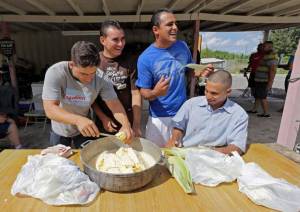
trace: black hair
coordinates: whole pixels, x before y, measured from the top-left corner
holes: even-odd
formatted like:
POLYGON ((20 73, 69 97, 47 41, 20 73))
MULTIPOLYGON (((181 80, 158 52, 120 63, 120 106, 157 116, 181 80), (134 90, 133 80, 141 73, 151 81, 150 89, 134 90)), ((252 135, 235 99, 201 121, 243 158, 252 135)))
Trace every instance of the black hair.
POLYGON ((264 44, 272 44, 273 46, 273 42, 271 41, 265 41, 264 44))
POLYGON ((160 18, 161 14, 165 12, 166 13, 172 13, 172 14, 174 13, 170 10, 166 8, 163 8, 156 10, 153 14, 151 18, 151 23, 152 27, 155 26, 159 26, 160 24, 160 18))
POLYGON ((99 62, 99 52, 95 44, 92 43, 87 41, 77 41, 73 46, 71 50, 71 60, 76 64, 74 65, 82 67, 84 68, 90 66, 98 66, 99 62))
POLYGON ((113 27, 120 30, 123 30, 119 22, 115 20, 107 20, 103 22, 100 29, 100 36, 106 36, 107 34, 107 29, 111 27, 113 27))

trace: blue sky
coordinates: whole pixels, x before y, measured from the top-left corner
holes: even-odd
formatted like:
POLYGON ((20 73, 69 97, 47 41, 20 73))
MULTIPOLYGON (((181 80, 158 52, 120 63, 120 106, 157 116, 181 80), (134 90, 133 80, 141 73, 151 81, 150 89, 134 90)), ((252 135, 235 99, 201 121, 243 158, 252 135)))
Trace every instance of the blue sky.
POLYGON ((263 38, 263 32, 257 31, 253 32, 253 31, 249 32, 206 32, 200 33, 202 36, 202 47, 203 49, 207 47, 214 50, 219 50, 237 53, 251 54, 250 53, 255 51, 257 46, 257 44, 261 42, 263 38))

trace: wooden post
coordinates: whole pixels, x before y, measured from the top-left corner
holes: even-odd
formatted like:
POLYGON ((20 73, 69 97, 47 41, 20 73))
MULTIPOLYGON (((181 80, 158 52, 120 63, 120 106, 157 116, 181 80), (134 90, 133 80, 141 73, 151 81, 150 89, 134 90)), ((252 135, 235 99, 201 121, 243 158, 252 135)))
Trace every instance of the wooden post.
POLYGON ((293 149, 295 145, 300 123, 300 109, 299 111, 300 103, 300 47, 300 41, 299 39, 298 47, 296 52, 291 76, 288 90, 285 102, 284 109, 282 117, 278 136, 277 143, 287 147, 290 149, 293 149))
MULTIPOLYGON (((199 41, 199 31, 200 25, 200 21, 199 19, 195 21, 194 28, 194 37, 193 54, 193 59, 196 63, 197 59, 197 53, 199 45, 198 43, 199 41)), ((190 87, 190 98, 194 97, 195 93, 195 78, 194 74, 189 75, 191 76, 190 87)))
POLYGON ((268 40, 269 38, 269 30, 265 30, 264 32, 263 41, 264 42, 268 40))

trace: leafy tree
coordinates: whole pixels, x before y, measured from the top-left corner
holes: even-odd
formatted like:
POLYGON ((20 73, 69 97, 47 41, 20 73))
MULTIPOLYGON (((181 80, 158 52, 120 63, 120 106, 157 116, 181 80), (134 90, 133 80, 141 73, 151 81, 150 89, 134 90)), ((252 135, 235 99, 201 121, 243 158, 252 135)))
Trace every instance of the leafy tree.
POLYGON ((297 48, 300 37, 300 28, 298 27, 291 27, 293 28, 289 28, 274 30, 272 30, 270 34, 270 40, 274 42, 273 43, 274 48, 278 54, 282 54, 289 55, 293 54, 296 49, 297 48))
POLYGON ((201 58, 210 58, 212 57, 216 58, 228 60, 229 59, 248 59, 249 55, 245 55, 241 53, 240 54, 236 53, 232 53, 224 51, 217 50, 213 50, 206 48, 201 50, 201 58))

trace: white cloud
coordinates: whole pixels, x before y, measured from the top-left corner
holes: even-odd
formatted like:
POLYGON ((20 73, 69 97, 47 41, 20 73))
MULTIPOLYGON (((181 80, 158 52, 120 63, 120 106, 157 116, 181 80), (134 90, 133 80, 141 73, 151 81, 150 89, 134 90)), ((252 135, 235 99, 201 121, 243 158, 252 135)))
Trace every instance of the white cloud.
POLYGON ((212 32, 208 32, 206 33, 202 33, 202 48, 204 48, 208 47, 209 49, 225 51, 239 53, 244 53, 248 54, 256 50, 256 48, 257 44, 261 41, 262 37, 262 33, 260 32, 248 32, 232 33, 212 32))
POLYGON ((247 40, 241 39, 236 41, 235 41, 234 45, 238 47, 241 47, 249 45, 249 42, 247 40))

